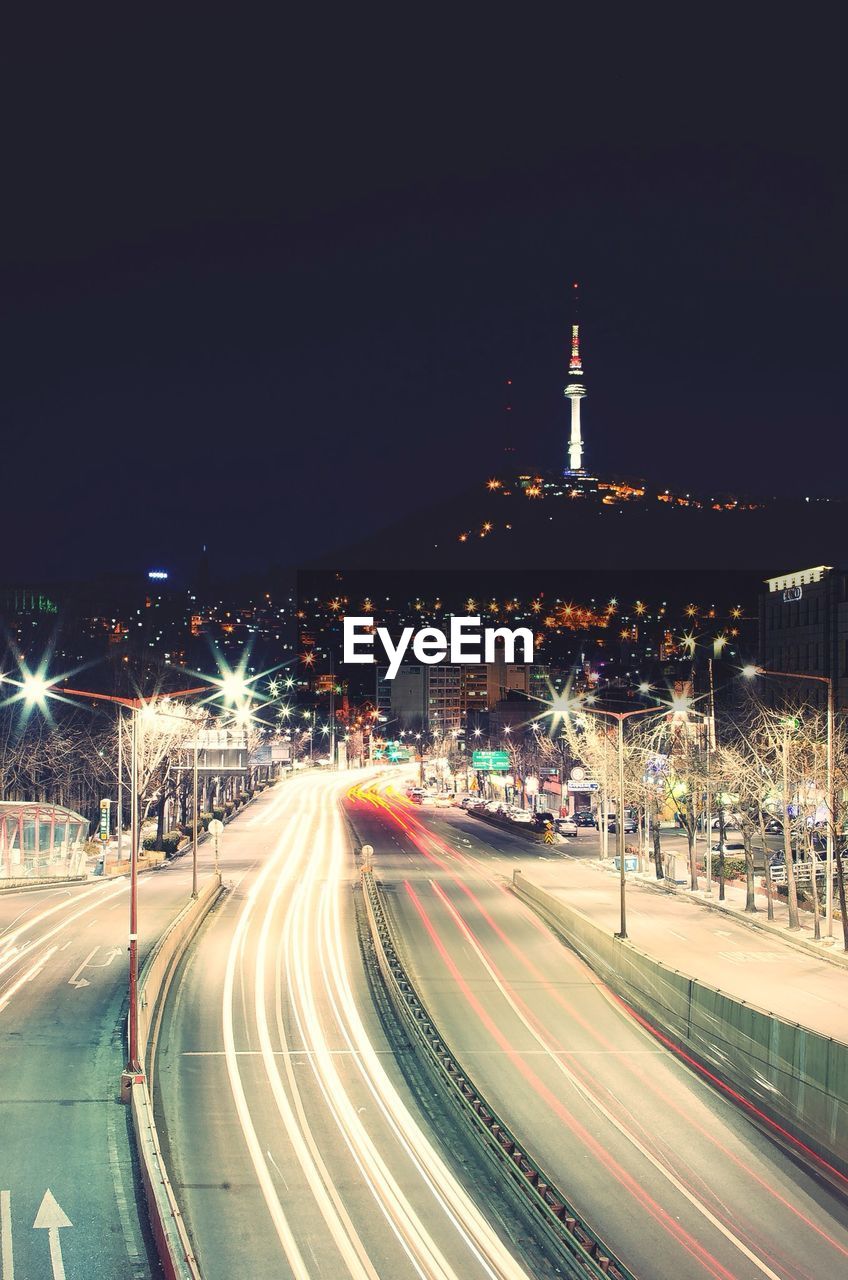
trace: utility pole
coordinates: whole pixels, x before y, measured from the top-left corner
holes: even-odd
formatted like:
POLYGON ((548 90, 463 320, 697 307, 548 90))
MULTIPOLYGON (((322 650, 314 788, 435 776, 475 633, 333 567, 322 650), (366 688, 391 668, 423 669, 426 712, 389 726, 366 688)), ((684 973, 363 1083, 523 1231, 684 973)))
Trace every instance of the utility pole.
MULTIPOLYGON (((122 858, 123 797, 123 751, 122 747, 123 733, 123 711, 119 705, 118 712, 118 751, 117 784, 117 857, 119 864, 122 858)), ((104 856, 104 872, 105 870, 105 854, 104 856)))

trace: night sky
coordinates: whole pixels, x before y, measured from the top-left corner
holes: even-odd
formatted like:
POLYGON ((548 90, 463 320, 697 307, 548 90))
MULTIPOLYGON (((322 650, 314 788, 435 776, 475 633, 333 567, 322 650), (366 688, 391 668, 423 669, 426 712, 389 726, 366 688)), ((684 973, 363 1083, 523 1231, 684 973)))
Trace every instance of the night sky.
POLYGON ((143 25, 82 30, 77 14, 8 39, 5 48, 0 262, 3 582, 191 563, 204 541, 219 571, 297 563, 503 471, 504 445, 515 445, 514 466, 562 466, 569 413, 564 399, 572 281, 581 281, 587 465, 597 470, 748 493, 843 493, 846 468, 846 168, 838 41, 820 23, 768 30, 719 5, 696 28, 633 13, 623 25, 609 8, 598 22, 570 4, 555 27, 538 11, 522 20, 418 8, 367 28, 322 10, 313 24, 266 25, 243 9, 216 27, 201 6, 176 22, 172 6, 143 25))

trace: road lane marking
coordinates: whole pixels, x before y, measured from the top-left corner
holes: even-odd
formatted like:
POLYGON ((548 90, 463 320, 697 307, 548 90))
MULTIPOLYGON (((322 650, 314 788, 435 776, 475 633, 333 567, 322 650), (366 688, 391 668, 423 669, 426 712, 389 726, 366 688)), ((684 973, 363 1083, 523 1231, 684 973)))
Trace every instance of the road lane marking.
MULTIPOLYGON (((306 854, 307 836, 312 830, 313 818, 307 813, 301 817, 295 828, 286 859, 276 879, 274 889, 265 905, 265 913, 258 938, 255 965, 254 1014, 267 1075, 278 1111, 307 1182, 337 1248, 350 1274, 360 1280, 380 1280, 321 1156, 307 1119, 298 1086, 292 1075, 291 1060, 286 1060, 286 1066, 294 1107, 286 1095, 281 1075, 274 1058, 267 1015, 266 979, 269 932, 281 897, 295 882, 306 854)), ((288 922, 292 908, 290 899, 286 917, 288 922)), ((275 997, 280 1000, 279 991, 275 987, 275 997)), ((281 1033, 281 1042, 285 1044, 285 1036, 281 1033)), ((273 971, 279 973, 279 964, 273 971)))
POLYGON ((11 1192, 3 1189, 0 1193, 0 1280, 14 1280, 14 1270, 11 1213, 10 1203, 11 1199, 11 1192))
POLYGON ((134 1280, 145 1280, 149 1273, 143 1253, 143 1247, 136 1217, 130 1213, 122 1163, 119 1158, 116 1125, 117 1104, 113 1103, 108 1105, 107 1118, 107 1134, 108 1158, 123 1237, 134 1280))
POLYGON ((89 954, 80 964, 69 979, 67 983, 77 989, 90 986, 88 979, 78 977, 99 949, 99 943, 92 950, 89 954))
POLYGON ((718 953, 720 957, 730 962, 737 963, 767 962, 785 960, 785 956, 778 952, 766 951, 723 951, 718 953))
POLYGON ((347 853, 347 845, 340 812, 337 806, 333 812, 334 876, 328 877, 322 885, 322 912, 324 940, 319 939, 318 953, 326 989, 338 1026, 349 1045, 355 1040, 360 1050, 352 1059, 372 1097, 376 1108, 383 1116, 416 1170, 470 1252, 490 1275, 501 1277, 526 1277, 526 1272, 495 1233, 486 1218, 443 1161, 404 1103, 385 1071, 359 1015, 358 1005, 350 985, 350 976, 343 947, 339 869, 347 853), (332 982, 327 969, 328 963, 332 970, 332 982))
POLYGON ((57 949, 54 945, 41 955, 29 969, 24 972, 13 984, 4 991, 0 997, 0 1012, 6 1007, 12 998, 27 982, 31 981, 46 964, 57 949))
MULTIPOLYGON (((325 887, 333 881, 333 864, 327 864, 328 820, 326 810, 320 814, 313 847, 324 855, 320 867, 317 856, 308 860, 305 877, 298 882, 284 926, 284 937, 290 981, 291 1009, 303 1041, 314 1045, 317 1051, 310 1063, 317 1084, 343 1140, 384 1218, 415 1269, 433 1280, 459 1280, 389 1169, 375 1142, 367 1132, 332 1062, 324 1052, 323 1027, 316 1007, 314 973, 316 961, 320 964, 328 994, 330 985, 324 961, 325 950, 333 944, 331 938, 322 938, 318 933, 318 912, 313 903, 317 880, 325 887)), ((277 1008, 278 1029, 282 1024, 282 999, 277 1008)))
POLYGON ((233 1004, 236 966, 240 963, 250 918, 259 895, 283 848, 287 833, 284 829, 273 852, 253 882, 239 916, 230 945, 225 972, 222 1005, 222 1026, 227 1070, 232 1094, 243 1136, 256 1173, 259 1184, 280 1243, 296 1280, 309 1280, 309 1272, 281 1204, 251 1118, 249 1106, 235 1056, 233 1004))
POLYGON ((32 1228, 38 1230, 45 1229, 48 1234, 53 1280, 66 1280, 59 1233, 61 1229, 69 1228, 73 1225, 48 1189, 45 1193, 32 1228))
MULTIPOLYGON (((769 1280, 780 1280, 779 1276, 737 1236, 665 1165, 586 1086, 564 1063, 558 1056, 551 1054, 551 1059, 580 1094, 605 1117, 610 1124, 637 1149, 650 1164, 696 1209, 769 1280)), ((518 1006, 492 967, 464 919, 436 882, 431 881, 432 888, 442 900, 460 930, 508 1004, 534 1039, 545 1049, 545 1042, 518 1006)))
MULTIPOLYGON (((6 957, 0 967, 0 973, 4 972, 20 959, 24 951, 48 940, 65 929, 77 919, 98 907, 100 903, 90 903, 65 919, 54 925, 38 938, 29 941, 22 946, 19 953, 6 957)), ((18 982, 6 990, 0 998, 0 1011, 4 1008, 12 994, 22 985, 18 982)), ((108 901, 126 888, 125 884, 106 896, 104 900, 108 901)), ((17 931, 16 936, 25 931, 30 926, 23 926, 17 931)), ((58 948, 52 947, 51 953, 58 948)), ((89 895, 80 895, 84 897, 89 895)))

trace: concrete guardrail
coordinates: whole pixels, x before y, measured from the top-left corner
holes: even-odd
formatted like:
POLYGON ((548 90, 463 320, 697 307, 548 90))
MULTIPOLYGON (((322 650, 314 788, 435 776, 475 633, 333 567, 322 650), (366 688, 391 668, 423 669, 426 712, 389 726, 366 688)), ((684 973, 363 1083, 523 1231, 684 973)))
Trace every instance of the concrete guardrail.
MULTIPOLYGON (((132 1118, 150 1223, 163 1271, 168 1280, 201 1280, 201 1274, 162 1154, 154 1118, 151 1094, 146 1073, 134 1078, 129 1094, 132 1118)), ((213 876, 199 893, 197 899, 190 901, 175 918, 160 939, 141 972, 139 983, 139 1055, 142 1063, 152 1068, 158 1022, 173 974, 180 959, 202 921, 217 899, 221 889, 221 878, 213 876)))
POLYGON ((725 1085, 740 1098, 754 1120, 770 1120, 772 1135, 789 1143, 827 1176, 829 1166, 844 1178, 848 1170, 848 1044, 806 1029, 661 964, 629 941, 618 940, 566 902, 534 885, 520 870, 513 871, 513 891, 569 942, 574 949, 648 1024, 706 1068, 717 1085, 725 1085))

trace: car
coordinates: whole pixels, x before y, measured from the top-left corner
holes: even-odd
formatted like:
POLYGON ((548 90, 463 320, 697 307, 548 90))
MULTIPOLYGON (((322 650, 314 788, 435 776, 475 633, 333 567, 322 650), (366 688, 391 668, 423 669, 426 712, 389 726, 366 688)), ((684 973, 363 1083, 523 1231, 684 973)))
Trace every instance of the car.
POLYGON ((503 802, 499 800, 491 800, 486 802, 484 807, 485 811, 494 815, 499 814, 503 812, 503 802))
POLYGON ((742 841, 732 840, 724 840, 723 845, 718 842, 711 845, 711 849, 713 853, 722 853, 722 847, 725 857, 745 857, 745 846, 742 841))
POLYGON ((530 825, 533 820, 533 816, 530 810, 518 808, 513 808, 508 811, 508 817, 514 822, 525 825, 530 825))
POLYGON ((549 825, 553 826, 556 815, 546 810, 538 810, 533 813, 532 818, 533 826, 542 831, 545 826, 549 825))
POLYGON ((573 820, 577 826, 582 828, 593 827, 597 825, 594 813, 590 810, 579 810, 573 816, 573 820))
MULTIPOLYGON (((637 830, 637 824, 635 819, 625 814, 623 825, 624 834, 635 833, 637 830)), ((607 821, 607 827, 608 833, 613 834, 617 833, 617 816, 614 814, 609 814, 607 821)), ((600 818, 596 824, 600 831, 600 818)))
POLYGON ((782 834, 783 830, 783 825, 782 821, 776 818, 771 818, 765 822, 764 827, 766 834, 782 834))
POLYGON ((457 801, 459 808, 466 810, 477 806, 480 802, 473 796, 463 796, 457 801))
POLYGON ((574 819, 570 817, 560 817, 555 820, 554 826, 558 834, 565 836, 569 836, 576 835, 578 831, 578 826, 574 819))

